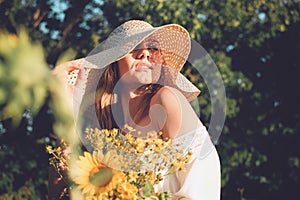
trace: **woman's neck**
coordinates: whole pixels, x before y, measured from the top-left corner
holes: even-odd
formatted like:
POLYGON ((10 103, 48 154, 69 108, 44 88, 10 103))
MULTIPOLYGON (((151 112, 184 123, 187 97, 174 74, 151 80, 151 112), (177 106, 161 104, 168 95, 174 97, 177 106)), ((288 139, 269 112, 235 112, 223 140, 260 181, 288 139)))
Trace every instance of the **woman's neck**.
POLYGON ((142 85, 140 83, 139 85, 135 84, 127 84, 129 83, 122 85, 120 89, 119 88, 119 92, 121 95, 122 100, 123 98, 128 99, 128 100, 133 99, 141 95, 141 91, 140 90, 142 85))
POLYGON ((140 109, 143 107, 142 102, 143 97, 137 88, 131 87, 124 87, 120 92, 120 98, 123 112, 124 116, 124 123, 131 124, 133 124, 140 120, 141 114, 140 112, 144 109, 140 109))

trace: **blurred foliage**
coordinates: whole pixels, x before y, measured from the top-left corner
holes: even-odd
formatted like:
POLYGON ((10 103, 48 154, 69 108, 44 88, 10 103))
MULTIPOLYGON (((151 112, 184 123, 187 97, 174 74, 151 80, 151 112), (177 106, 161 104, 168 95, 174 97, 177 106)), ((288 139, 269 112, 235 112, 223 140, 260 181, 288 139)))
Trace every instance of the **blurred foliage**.
MULTIPOLYGON (((32 44, 26 32, 21 28, 19 35, 9 34, 2 31, 0 35, 0 77, 1 83, 0 87, 1 95, 0 103, 1 109, 1 127, 0 160, 1 166, 0 174, 1 178, 0 185, 0 195, 5 199, 21 199, 38 198, 40 191, 44 193, 46 192, 47 171, 39 169, 47 169, 47 157, 44 153, 43 144, 46 140, 50 142, 49 138, 40 131, 45 131, 45 134, 50 134, 50 129, 43 129, 37 125, 41 120, 38 119, 33 121, 33 116, 38 115, 39 111, 43 109, 47 95, 47 85, 50 80, 48 77, 50 72, 44 60, 43 51, 41 45, 32 44), (39 130, 33 134, 33 128, 39 130)), ((51 128, 50 122, 54 120, 49 120, 49 124, 45 124, 45 127, 51 128)), ((49 114, 44 120, 51 119, 49 114)))
MULTIPOLYGON (((56 133, 61 137, 70 130, 72 120, 68 117, 69 111, 61 91, 57 91, 58 81, 50 77, 48 68, 54 66, 63 52, 67 50, 70 58, 76 52, 76 57, 84 56, 106 37, 110 31, 123 22, 130 19, 143 19, 156 26, 169 23, 177 23, 187 28, 192 38, 201 43, 217 65, 225 85, 227 98, 226 123, 217 146, 222 161, 222 199, 290 199, 297 195, 300 170, 297 145, 300 141, 299 130, 300 108, 298 104, 300 99, 299 87, 300 39, 300 2, 296 0, 281 1, 263 0, 240 1, 236 0, 220 1, 198 0, 151 0, 84 0, 80 1, 72 0, 55 1, 23 0, 16 1, 2 0, 0 4, 0 27, 2 31, 0 39, 0 106, 1 112, 0 135, 0 196, 8 199, 18 195, 25 198, 29 193, 32 199, 46 197, 47 157, 43 150, 45 143, 52 143, 56 133), (30 39, 21 28, 23 25, 27 29, 30 39), (43 48, 35 43, 37 41, 42 44, 43 48)), ((183 71, 202 91, 199 99, 201 118, 207 126, 210 120, 211 104, 207 86, 203 81, 203 77, 187 65, 183 71)), ((60 61, 67 60, 67 56, 60 61)))
POLYGON ((0 53, 1 57, 0 66, 1 71, 0 74, 0 84, 1 82, 0 91, 0 105, 4 105, 1 115, 1 119, 13 116, 14 124, 17 124, 21 120, 23 112, 28 108, 35 114, 39 110, 46 98, 46 86, 49 75, 49 70, 46 66, 42 49, 42 47, 37 45, 32 44, 27 35, 22 28, 18 36, 11 34, 10 35, 3 33, 0 34, 0 53))
POLYGON ((46 196, 47 192, 48 162, 48 157, 45 151, 45 144, 54 144, 57 137, 62 138, 67 141, 73 140, 73 135, 68 133, 73 133, 74 121, 72 115, 72 106, 67 103, 67 87, 62 81, 53 75, 46 63, 42 47, 40 44, 32 42, 24 28, 21 28, 17 34, 2 32, 0 34, 0 88, 1 94, 0 103, 1 113, 0 136, 1 140, 0 147, 0 161, 1 165, 0 169, 0 199, 38 199, 42 196, 46 196))

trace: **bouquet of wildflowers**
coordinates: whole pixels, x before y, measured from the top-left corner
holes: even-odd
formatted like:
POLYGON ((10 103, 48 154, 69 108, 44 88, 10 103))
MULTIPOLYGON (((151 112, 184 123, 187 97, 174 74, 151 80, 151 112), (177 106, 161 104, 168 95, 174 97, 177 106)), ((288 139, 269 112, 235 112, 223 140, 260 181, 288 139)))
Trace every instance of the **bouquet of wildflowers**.
MULTIPOLYGON (((168 191, 158 192, 154 190, 154 186, 163 180, 164 176, 168 174, 173 173, 179 170, 184 170, 184 165, 189 161, 191 154, 183 155, 178 145, 173 143, 171 139, 163 139, 155 137, 149 133, 147 138, 137 137, 132 136, 140 133, 128 126, 126 127, 126 134, 122 134, 125 130, 114 129, 110 130, 102 129, 86 129, 86 133, 87 139, 91 144, 93 148, 93 152, 84 152, 72 166, 68 168, 70 180, 74 182, 76 188, 80 190, 86 199, 106 200, 111 199, 137 200, 142 199, 171 199, 170 195, 168 191)), ((56 159, 56 168, 62 165, 68 165, 66 158, 63 158, 60 148, 53 149, 49 146, 47 151, 54 156, 50 159, 50 163, 54 164, 56 159)))

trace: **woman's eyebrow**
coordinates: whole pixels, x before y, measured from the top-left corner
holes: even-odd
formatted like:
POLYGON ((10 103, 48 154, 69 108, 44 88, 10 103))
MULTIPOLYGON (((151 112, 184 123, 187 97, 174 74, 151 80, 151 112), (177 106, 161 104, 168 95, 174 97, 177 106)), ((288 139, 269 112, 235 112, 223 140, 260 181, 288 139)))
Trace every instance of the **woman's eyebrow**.
POLYGON ((153 47, 151 46, 155 46, 159 48, 159 44, 160 45, 158 41, 156 40, 148 40, 144 41, 137 45, 133 50, 133 51, 136 50, 143 49, 144 47, 147 48, 150 46, 153 47))

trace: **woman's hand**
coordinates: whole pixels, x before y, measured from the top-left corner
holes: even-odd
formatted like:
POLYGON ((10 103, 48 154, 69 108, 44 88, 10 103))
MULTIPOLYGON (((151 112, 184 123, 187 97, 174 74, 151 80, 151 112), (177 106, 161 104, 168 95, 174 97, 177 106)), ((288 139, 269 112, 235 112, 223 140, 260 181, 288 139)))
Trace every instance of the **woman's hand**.
POLYGON ((79 60, 75 60, 64 63, 59 65, 54 68, 53 73, 55 75, 61 79, 67 85, 69 92, 73 95, 75 87, 78 86, 78 85, 83 78, 85 71, 85 69, 82 65, 83 59, 77 59, 79 60))

